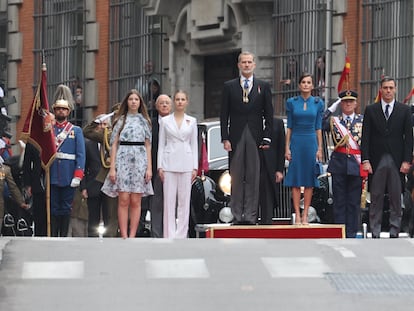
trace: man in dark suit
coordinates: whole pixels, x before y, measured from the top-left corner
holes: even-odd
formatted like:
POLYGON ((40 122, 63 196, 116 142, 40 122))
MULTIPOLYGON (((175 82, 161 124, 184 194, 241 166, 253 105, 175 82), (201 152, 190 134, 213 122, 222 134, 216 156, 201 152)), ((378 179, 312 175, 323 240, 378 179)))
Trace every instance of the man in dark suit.
POLYGON ((333 206, 333 210, 334 220, 336 224, 345 224, 346 234, 346 238, 355 238, 357 232, 360 227, 360 218, 362 183, 360 168, 361 164, 361 152, 360 148, 362 132, 363 116, 355 112, 357 105, 357 93, 350 90, 339 92, 339 99, 328 108, 323 117, 323 129, 331 134, 335 148, 331 155, 328 167, 328 171, 332 176, 333 206), (341 107, 341 113, 338 117, 332 115, 335 111, 340 103, 341 107))
POLYGON ((168 95, 160 94, 157 99, 155 105, 157 112, 156 116, 152 118, 152 143, 151 150, 153 175, 152 179, 152 183, 154 191, 154 196, 148 197, 149 201, 149 206, 151 214, 151 233, 152 237, 159 238, 163 237, 163 185, 157 170, 158 143, 159 139, 159 119, 170 114, 172 109, 172 103, 171 99, 168 95))
POLYGON ((26 145, 23 163, 23 184, 28 194, 32 196, 33 218, 35 226, 35 236, 47 236, 47 224, 46 203, 44 179, 45 177, 41 164, 40 153, 31 143, 27 143, 26 145))
MULTIPOLYGON (((85 164, 85 175, 80 185, 80 191, 81 189, 83 199, 87 199, 88 213, 88 237, 98 237, 98 227, 101 220, 101 215, 105 228, 108 224, 108 213, 107 206, 103 204, 104 195, 100 190, 103 184, 102 182, 96 179, 102 167, 101 154, 101 145, 96 141, 85 138, 86 161, 85 164)), ((94 130, 97 132, 103 133, 105 128, 109 126, 109 118, 97 124, 96 122, 94 130)), ((96 118, 99 119, 103 118, 106 115, 101 115, 96 118)))
POLYGON ((395 100, 396 87, 395 79, 388 77, 384 77, 380 83, 381 102, 377 104, 367 106, 364 115, 361 146, 362 152, 363 169, 369 172, 370 176, 370 183, 371 203, 369 213, 370 228, 372 233, 372 238, 379 238, 381 230, 381 225, 383 209, 384 193, 388 193, 390 209, 390 237, 397 238, 400 230, 402 213, 401 204, 401 197, 404 181, 404 175, 408 173, 412 159, 413 139, 410 107, 400 103, 395 100))
POLYGON ((269 148, 260 150, 261 160, 260 191, 260 219, 259 223, 267 225, 272 224, 273 210, 278 204, 278 198, 280 182, 282 181, 285 161, 284 159, 285 145, 285 129, 283 120, 278 118, 273 118, 272 141, 269 148))
POLYGON ((260 163, 259 148, 268 148, 271 141, 271 132, 273 120, 273 110, 270 86, 267 82, 257 79, 253 75, 256 66, 254 54, 247 52, 243 52, 239 55, 238 64, 240 74, 238 78, 225 82, 224 87, 220 118, 221 130, 221 137, 224 149, 229 152, 229 164, 232 183, 231 200, 230 204, 235 224, 256 224, 259 196, 260 163))

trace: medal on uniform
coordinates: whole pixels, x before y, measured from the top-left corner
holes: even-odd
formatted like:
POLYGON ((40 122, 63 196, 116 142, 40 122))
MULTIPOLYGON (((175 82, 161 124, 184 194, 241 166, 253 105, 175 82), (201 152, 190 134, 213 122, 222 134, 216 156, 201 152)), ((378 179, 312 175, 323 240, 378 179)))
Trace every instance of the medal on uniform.
POLYGON ((243 101, 244 103, 248 103, 249 102, 248 93, 248 89, 243 89, 243 101))

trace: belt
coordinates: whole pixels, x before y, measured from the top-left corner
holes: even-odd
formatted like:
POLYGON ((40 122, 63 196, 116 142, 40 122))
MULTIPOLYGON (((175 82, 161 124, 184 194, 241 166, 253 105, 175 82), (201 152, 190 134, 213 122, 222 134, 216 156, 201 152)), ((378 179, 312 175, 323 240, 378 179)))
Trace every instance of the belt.
POLYGON ((334 151, 341 153, 356 155, 362 154, 360 153, 362 152, 358 149, 354 149, 345 147, 337 147, 334 151))
POLYGON ((56 154, 56 158, 59 159, 74 160, 76 159, 76 155, 74 154, 70 154, 61 152, 57 152, 56 154))
POLYGON ((138 146, 144 146, 145 144, 144 142, 140 142, 126 141, 122 141, 121 140, 120 145, 138 146))

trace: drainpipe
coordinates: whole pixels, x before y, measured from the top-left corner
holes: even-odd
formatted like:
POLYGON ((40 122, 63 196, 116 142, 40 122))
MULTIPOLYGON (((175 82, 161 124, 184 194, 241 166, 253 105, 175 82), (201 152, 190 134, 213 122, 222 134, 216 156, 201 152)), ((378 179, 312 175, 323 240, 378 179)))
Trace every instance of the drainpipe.
POLYGON ((326 43, 325 66, 325 99, 324 97, 325 103, 325 109, 327 108, 329 100, 332 98, 332 94, 333 86, 331 86, 332 76, 331 70, 332 66, 331 67, 332 57, 332 6, 333 8, 332 1, 334 0, 327 0, 326 17, 326 43))

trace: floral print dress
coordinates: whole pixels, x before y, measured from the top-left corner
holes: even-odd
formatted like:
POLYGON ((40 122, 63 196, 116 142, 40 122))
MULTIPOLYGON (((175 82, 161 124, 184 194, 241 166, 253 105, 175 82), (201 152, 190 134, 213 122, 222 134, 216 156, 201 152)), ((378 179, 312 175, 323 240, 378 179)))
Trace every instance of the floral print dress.
MULTIPOLYGON (((101 190, 109 196, 116 197, 118 192, 141 193, 144 195, 152 195, 153 193, 151 182, 146 183, 145 178, 145 174, 148 166, 147 159, 147 155, 145 145, 118 145, 115 164, 116 172, 116 180, 115 184, 110 181, 109 174, 106 178, 101 190)), ((118 142, 145 142, 145 138, 151 140, 151 129, 146 119, 139 113, 137 114, 127 114, 125 124, 121 132, 120 131, 124 122, 124 116, 121 117, 114 127, 111 138, 111 146, 118 134, 119 136, 118 142)))

